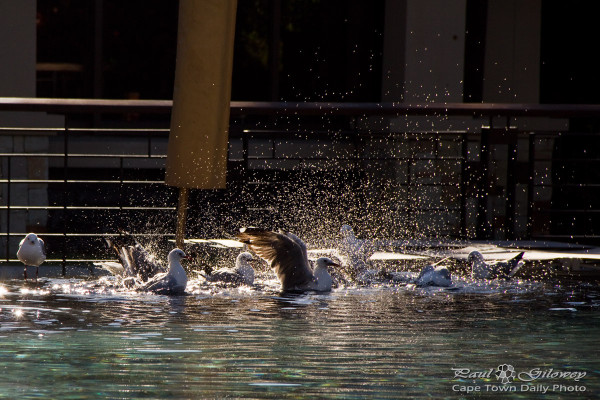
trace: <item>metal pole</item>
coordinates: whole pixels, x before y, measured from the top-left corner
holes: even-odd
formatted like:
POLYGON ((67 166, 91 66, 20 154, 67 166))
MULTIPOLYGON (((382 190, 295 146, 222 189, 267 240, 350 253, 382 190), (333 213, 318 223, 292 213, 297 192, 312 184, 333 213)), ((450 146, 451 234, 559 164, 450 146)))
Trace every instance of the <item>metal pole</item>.
POLYGON ((67 220, 68 210, 67 204, 68 194, 68 187, 69 149, 69 135, 70 121, 68 116, 65 116, 64 142, 63 144, 64 148, 63 165, 63 219, 62 223, 63 237, 62 260, 62 275, 66 276, 67 244, 67 236, 68 224, 67 220))
POLYGON ((12 157, 8 156, 7 159, 7 199, 6 228, 6 262, 8 263, 10 260, 10 255, 9 251, 10 247, 11 227, 11 185, 12 187, 11 178, 12 180, 11 173, 11 163, 12 157))
POLYGON ((179 191, 179 196, 177 212, 176 242, 176 246, 181 249, 184 249, 185 230, 187 215, 188 197, 188 193, 189 189, 182 187, 179 191))
MULTIPOLYGON (((488 220, 488 197, 490 188, 489 165, 490 148, 489 141, 490 128, 484 128, 481 130, 480 147, 480 177, 478 186, 477 224, 476 235, 477 239, 482 239, 490 237, 490 230, 488 229, 491 225, 491 220, 488 220)), ((492 121, 490 117, 490 126, 492 126, 492 121)))

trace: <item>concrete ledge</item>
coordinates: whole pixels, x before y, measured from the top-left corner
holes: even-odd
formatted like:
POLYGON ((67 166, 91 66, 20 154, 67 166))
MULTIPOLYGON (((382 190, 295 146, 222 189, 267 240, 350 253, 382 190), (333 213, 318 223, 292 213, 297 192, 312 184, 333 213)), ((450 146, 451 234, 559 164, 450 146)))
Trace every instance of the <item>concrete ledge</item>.
MULTIPOLYGON (((63 277, 62 270, 62 266, 56 265, 43 265, 39 267, 39 277, 50 278, 75 277, 95 277, 107 275, 108 273, 102 269, 93 266, 81 265, 66 265, 66 273, 63 277)), ((15 279, 23 279, 24 273, 24 266, 13 264, 7 265, 0 265, 0 281, 15 279)), ((35 267, 27 267, 27 275, 29 279, 35 278, 35 267)))

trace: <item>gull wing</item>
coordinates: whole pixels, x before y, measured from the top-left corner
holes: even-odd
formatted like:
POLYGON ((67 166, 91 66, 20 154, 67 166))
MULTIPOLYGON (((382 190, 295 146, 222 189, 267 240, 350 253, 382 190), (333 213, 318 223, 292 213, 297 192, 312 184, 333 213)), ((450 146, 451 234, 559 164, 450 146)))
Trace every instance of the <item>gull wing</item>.
POLYGON ((175 278, 168 274, 163 274, 161 273, 149 281, 141 285, 137 290, 149 291, 157 294, 168 295, 172 295, 181 294, 185 292, 185 287, 177 286, 176 284, 177 282, 175 278))
POLYGON ((216 282, 234 283, 238 283, 242 281, 240 274, 235 270, 231 268, 227 268, 225 267, 213 272, 205 278, 207 281, 216 282))
POLYGON ((45 259, 47 255, 46 253, 46 250, 44 241, 40 238, 38 238, 39 244, 40 242, 40 247, 44 257, 45 259))
POLYGON ((113 262, 107 261, 106 262, 102 262, 94 263, 94 265, 98 266, 114 275, 115 276, 124 276, 124 269, 122 264, 117 262, 113 262))
POLYGON ((283 290, 292 289, 306 284, 313 279, 313 275, 308 263, 305 250, 293 239, 286 235, 270 231, 262 230, 254 228, 242 228, 240 233, 236 235, 239 240, 244 243, 259 256, 268 262, 275 271, 282 285, 283 290))
POLYGON ((285 234, 285 236, 286 236, 291 239, 301 248, 303 256, 307 261, 308 259, 308 251, 306 245, 299 237, 294 234, 290 232, 279 232, 285 234))
POLYGON ((160 263, 140 244, 138 242, 133 246, 129 246, 129 251, 132 262, 137 273, 140 275, 141 279, 145 281, 159 273, 166 271, 160 263))

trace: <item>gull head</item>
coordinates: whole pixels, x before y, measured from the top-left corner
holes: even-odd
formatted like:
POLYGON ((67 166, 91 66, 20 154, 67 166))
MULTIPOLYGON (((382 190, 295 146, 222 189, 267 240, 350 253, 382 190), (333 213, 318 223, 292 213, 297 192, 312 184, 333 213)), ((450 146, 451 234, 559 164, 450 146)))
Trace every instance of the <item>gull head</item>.
POLYGON ((254 258, 250 252, 242 252, 237 256, 236 261, 236 267, 243 266, 247 265, 253 261, 254 261, 254 258))
POLYGON ((324 269, 326 270, 328 266, 340 267, 340 265, 329 258, 325 257, 322 257, 316 260, 316 268, 314 269, 324 269))
POLYGON ((342 238, 347 239, 354 239, 355 237, 355 235, 353 229, 350 225, 346 224, 344 224, 340 229, 340 234, 342 238))
POLYGON ((419 279, 425 275, 433 272, 435 268, 433 265, 427 265, 421 270, 419 275, 417 279, 419 279))
POLYGON ((426 286, 431 285, 447 287, 452 285, 452 281, 450 272, 447 267, 443 266, 439 266, 435 267, 432 265, 428 265, 423 268, 416 280, 416 284, 419 285, 426 286))
POLYGON ((175 262, 180 262, 181 259, 189 259, 189 258, 185 253, 183 250, 176 248, 172 250, 171 251, 168 256, 168 260, 169 264, 171 264, 175 262))
POLYGON ((254 269, 251 264, 258 261, 253 257, 251 253, 247 252, 242 252, 237 256, 236 261, 236 270, 242 275, 245 282, 249 284, 252 284, 254 280, 254 273, 255 275, 254 269))
POLYGON ((445 280, 451 280, 451 274, 448 268, 447 267, 439 266, 441 267, 436 267, 435 271, 438 272, 440 277, 445 280))
POLYGON ((478 251, 472 251, 468 256, 467 261, 472 264, 472 263, 476 262, 479 263, 483 263, 484 261, 483 255, 478 251))
POLYGON ((38 241, 38 236, 34 233, 28 233, 25 238, 25 242, 31 245, 35 245, 38 241))

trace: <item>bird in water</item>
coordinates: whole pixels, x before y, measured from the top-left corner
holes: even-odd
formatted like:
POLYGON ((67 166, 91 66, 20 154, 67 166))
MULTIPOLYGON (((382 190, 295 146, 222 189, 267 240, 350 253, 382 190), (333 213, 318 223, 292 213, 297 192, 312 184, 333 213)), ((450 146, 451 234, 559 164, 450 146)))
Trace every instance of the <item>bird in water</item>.
POLYGON ((493 279, 497 278, 510 279, 519 271, 523 264, 522 259, 525 252, 521 252, 514 257, 504 262, 490 263, 486 263, 482 254, 478 251, 472 251, 468 256, 467 260, 472 269, 471 274, 472 278, 479 279, 493 279))
POLYGON ((138 242, 134 240, 134 245, 118 245, 112 240, 106 240, 109 244, 117 253, 121 263, 111 262, 105 262, 97 264, 104 269, 123 279, 123 285, 131 289, 141 291, 148 291, 160 294, 166 294, 170 295, 181 294, 184 292, 187 284, 187 275, 185 270, 181 264, 181 259, 190 259, 183 250, 177 248, 170 251, 168 255, 168 264, 166 268, 157 260, 138 242))
POLYGON ((46 253, 44 241, 34 233, 29 233, 20 241, 18 250, 16 254, 18 259, 25 265, 24 272, 24 279, 27 279, 27 266, 36 266, 36 273, 35 277, 37 281, 39 273, 39 267, 46 259, 46 253))
POLYGON ((136 277, 141 281, 147 281, 152 277, 159 273, 166 272, 164 267, 142 244, 137 241, 133 235, 127 234, 125 236, 117 239, 106 239, 108 246, 114 250, 121 261, 120 263, 110 262, 101 263, 101 266, 106 270, 117 276, 136 277), (124 243, 129 241, 129 245, 124 243))
POLYGON ((362 239, 358 239, 355 234, 353 229, 350 225, 344 224, 340 229, 340 240, 338 246, 339 257, 342 262, 342 265, 346 267, 356 268, 357 266, 361 266, 367 262, 368 258, 372 255, 376 248, 375 244, 373 242, 362 239))
POLYGON ((254 282, 255 272, 253 267, 251 264, 256 261, 250 252, 242 252, 237 256, 234 268, 221 268, 204 277, 208 282, 220 282, 237 285, 252 285, 254 282))
POLYGON ((428 265, 423 267, 415 281, 416 286, 433 286, 448 287, 452 285, 452 281, 450 272, 446 266, 440 266, 428 265))
POLYGON ((188 279, 185 270, 181 264, 181 259, 190 259, 181 249, 175 248, 168 254, 168 268, 167 272, 159 273, 150 278, 149 280, 136 285, 135 289, 141 291, 150 291, 158 294, 173 295, 183 294, 186 288, 188 279))
POLYGON ((276 232, 255 228, 241 228, 236 237, 270 265, 274 270, 282 286, 282 291, 330 291, 334 283, 328 270, 329 266, 340 266, 329 258, 323 257, 317 259, 314 271, 311 267, 308 259, 306 246, 300 238, 290 232, 276 232))

